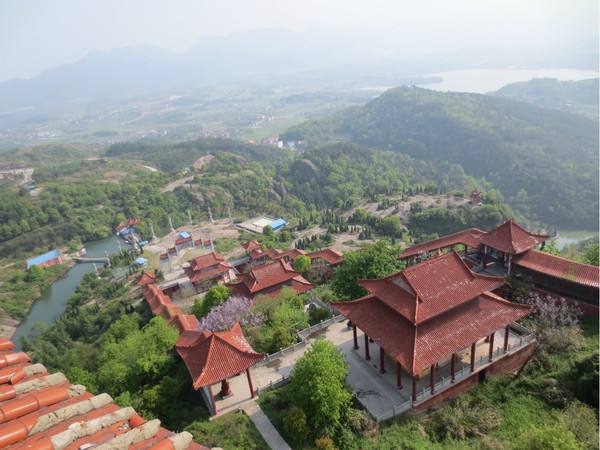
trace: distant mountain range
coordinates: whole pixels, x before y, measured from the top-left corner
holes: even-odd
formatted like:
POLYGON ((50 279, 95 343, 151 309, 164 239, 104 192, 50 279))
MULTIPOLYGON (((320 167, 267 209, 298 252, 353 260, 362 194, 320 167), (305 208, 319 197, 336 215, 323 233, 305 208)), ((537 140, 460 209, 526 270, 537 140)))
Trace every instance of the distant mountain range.
POLYGON ((598 123, 582 116, 538 107, 498 96, 460 93, 444 93, 418 88, 394 88, 361 107, 350 108, 326 119, 308 122, 290 129, 281 136, 287 140, 306 140, 311 147, 338 140, 347 140, 363 145, 397 152, 428 161, 445 161, 461 165, 469 175, 486 178, 498 188, 511 205, 531 218, 559 226, 596 228, 598 224, 598 123))
POLYGON ((525 82, 510 83, 492 94, 533 104, 541 107, 581 114, 593 120, 598 120, 599 109, 598 105, 599 93, 599 78, 577 81, 561 81, 549 78, 535 79, 525 82))
POLYGON ((480 67, 499 67, 507 65, 528 65, 532 67, 589 67, 590 61, 597 61, 597 46, 595 42, 557 49, 550 56, 521 48, 519 52, 502 49, 473 47, 450 52, 426 53, 406 50, 412 48, 400 40, 374 41, 367 36, 357 33, 350 35, 325 31, 295 32, 279 30, 258 30, 218 37, 206 37, 186 53, 176 53, 152 47, 123 48, 107 52, 95 52, 74 63, 54 67, 29 80, 13 80, 0 83, 0 114, 35 108, 63 108, 72 102, 113 101, 142 95, 167 93, 232 84, 251 86, 270 86, 309 85, 324 88, 334 85, 337 89, 349 84, 353 86, 398 85, 406 83, 423 74, 472 67, 472 61, 477 61, 480 67))

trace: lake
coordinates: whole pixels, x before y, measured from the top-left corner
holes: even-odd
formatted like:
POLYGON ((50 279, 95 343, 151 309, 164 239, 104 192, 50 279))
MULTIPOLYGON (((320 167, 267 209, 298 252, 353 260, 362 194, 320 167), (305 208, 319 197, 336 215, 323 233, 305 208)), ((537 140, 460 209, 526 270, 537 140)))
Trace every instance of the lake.
POLYGON ((507 68, 503 69, 471 69, 442 72, 424 75, 427 77, 440 77, 443 81, 423 84, 419 86, 429 89, 444 91, 456 91, 465 92, 484 93, 497 90, 510 83, 524 81, 528 81, 534 78, 555 78, 561 80, 580 80, 598 77, 598 72, 589 70, 567 69, 528 69, 507 68))
MULTIPOLYGON (((19 325, 16 330, 11 339, 16 345, 19 350, 21 349, 21 337, 29 335, 37 323, 53 324, 65 309, 69 298, 75 291, 85 274, 94 270, 93 264, 89 263, 78 263, 68 270, 65 276, 59 279, 43 292, 41 297, 33 303, 27 315, 19 325)), ((119 251, 117 240, 113 235, 101 240, 86 243, 87 257, 104 257, 106 251, 110 255, 118 253, 119 251)))

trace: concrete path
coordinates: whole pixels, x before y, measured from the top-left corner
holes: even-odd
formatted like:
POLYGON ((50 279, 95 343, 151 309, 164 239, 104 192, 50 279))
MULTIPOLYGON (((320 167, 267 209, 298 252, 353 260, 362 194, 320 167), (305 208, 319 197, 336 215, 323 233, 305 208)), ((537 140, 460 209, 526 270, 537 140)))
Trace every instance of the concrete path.
POLYGON ((292 450, 284 440, 256 402, 252 401, 253 402, 247 402, 242 408, 255 425, 257 429, 272 450, 292 450))

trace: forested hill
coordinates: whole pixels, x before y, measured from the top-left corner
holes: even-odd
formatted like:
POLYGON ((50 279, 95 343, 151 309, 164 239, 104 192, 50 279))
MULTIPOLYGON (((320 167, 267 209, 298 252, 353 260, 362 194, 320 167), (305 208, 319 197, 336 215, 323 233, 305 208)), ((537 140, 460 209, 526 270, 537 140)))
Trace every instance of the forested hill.
POLYGON ((562 81, 550 78, 535 79, 525 82, 510 83, 492 94, 533 104, 541 107, 581 114, 593 120, 598 121, 599 105, 598 101, 599 91, 599 78, 576 81, 562 81))
POLYGON ((352 108, 324 120, 308 122, 288 130, 283 139, 305 139, 310 147, 332 140, 346 139, 360 144, 407 154, 419 159, 460 164, 469 175, 484 177, 500 190, 511 205, 531 218, 562 227, 593 228, 598 227, 598 127, 596 123, 581 116, 537 107, 529 104, 495 96, 461 93, 442 93, 419 88, 397 88, 388 91, 362 107, 352 108))

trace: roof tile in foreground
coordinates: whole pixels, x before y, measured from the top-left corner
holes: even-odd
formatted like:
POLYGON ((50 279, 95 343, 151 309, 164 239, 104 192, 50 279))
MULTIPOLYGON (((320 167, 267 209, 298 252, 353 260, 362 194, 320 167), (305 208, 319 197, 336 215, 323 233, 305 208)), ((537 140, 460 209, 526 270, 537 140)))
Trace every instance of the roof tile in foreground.
POLYGON ((86 391, 84 386, 71 384, 62 373, 48 374, 44 366, 40 364, 31 364, 27 354, 14 351, 14 343, 0 338, 0 448, 16 449, 53 450, 91 448, 102 450, 128 448, 132 449, 201 450, 206 448, 194 442, 190 433, 184 432, 176 434, 161 427, 159 420, 146 421, 130 407, 120 408, 107 393, 94 395, 86 391))
POLYGON ((554 277, 564 279, 568 281, 590 287, 599 288, 600 268, 596 266, 581 263, 544 252, 532 249, 517 258, 514 263, 519 266, 554 277))

